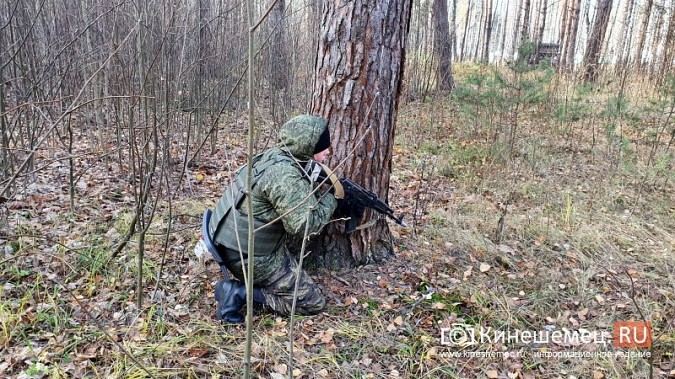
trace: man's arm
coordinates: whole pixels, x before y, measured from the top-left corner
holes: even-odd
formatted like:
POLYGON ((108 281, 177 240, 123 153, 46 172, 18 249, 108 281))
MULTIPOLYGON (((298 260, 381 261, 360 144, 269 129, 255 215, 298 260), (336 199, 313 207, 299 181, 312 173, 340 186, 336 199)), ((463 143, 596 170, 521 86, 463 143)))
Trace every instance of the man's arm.
POLYGON ((327 223, 337 206, 337 202, 333 194, 327 193, 318 196, 312 192, 314 188, 301 171, 291 165, 277 164, 268 169, 258 185, 279 215, 286 231, 292 234, 305 233, 305 223, 309 223, 308 229, 310 233, 315 233, 327 223))

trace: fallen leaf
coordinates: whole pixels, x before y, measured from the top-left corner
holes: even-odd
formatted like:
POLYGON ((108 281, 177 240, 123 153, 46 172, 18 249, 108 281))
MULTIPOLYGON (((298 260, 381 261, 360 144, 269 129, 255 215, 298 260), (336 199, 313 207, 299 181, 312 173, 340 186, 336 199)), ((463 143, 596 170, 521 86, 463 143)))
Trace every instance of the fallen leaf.
POLYGON ((322 342, 326 344, 332 342, 333 336, 335 331, 331 328, 321 333, 320 340, 322 342))
POLYGON ((387 326, 386 330, 390 332, 391 332, 397 329, 396 325, 395 325, 392 323, 391 323, 387 326))
POLYGON ((489 264, 485 263, 481 263, 479 268, 481 272, 485 273, 491 269, 491 266, 489 264))
POLYGON ((192 357, 202 358, 203 357, 207 354, 209 353, 209 349, 205 348, 191 347, 193 348, 188 349, 188 354, 192 357))
POLYGON ((464 273, 463 281, 464 280, 465 281, 471 276, 473 267, 472 266, 468 266, 467 270, 464 273))
POLYGON ((594 371, 593 374, 593 378, 596 379, 600 379, 604 378, 604 374, 600 371, 594 371))
POLYGON ((605 300, 604 299, 601 295, 597 294, 595 297, 596 301, 600 304, 604 304, 605 300))
POLYGON ((496 247, 498 251, 499 251, 503 253, 511 254, 515 252, 515 250, 510 247, 506 245, 501 244, 496 247))
POLYGON ((399 325, 399 326, 403 324, 403 320, 402 316, 399 316, 395 318, 393 322, 395 323, 393 324, 399 325))
POLYGON ((317 375, 321 377, 328 377, 329 374, 327 370, 325 369, 321 369, 321 370, 317 372, 317 375))
POLYGON ((282 364, 280 364, 273 366, 273 368, 274 372, 280 374, 284 374, 284 376, 287 372, 288 368, 286 364, 280 363, 282 364))
POLYGON ((432 306, 433 309, 440 309, 438 310, 445 309, 447 305, 441 302, 435 302, 432 306))

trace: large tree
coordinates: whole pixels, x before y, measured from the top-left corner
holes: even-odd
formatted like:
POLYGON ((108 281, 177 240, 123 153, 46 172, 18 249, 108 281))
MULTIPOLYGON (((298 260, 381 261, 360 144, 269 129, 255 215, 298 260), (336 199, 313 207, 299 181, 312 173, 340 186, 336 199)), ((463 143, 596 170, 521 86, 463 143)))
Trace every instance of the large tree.
MULTIPOLYGON (((400 1, 376 0, 329 0, 324 2, 321 33, 317 55, 312 112, 329 120, 331 129, 334 153, 331 164, 334 168, 341 161, 346 160, 337 170, 365 188, 374 192, 382 199, 387 200, 391 170, 394 132, 403 76, 406 40, 409 28, 412 0, 400 1)), ((324 265, 345 266, 386 258, 393 252, 388 222, 371 212, 367 212, 361 228, 347 237, 341 233, 341 226, 334 224, 329 225, 326 236, 318 241, 322 246, 324 265)), ((321 253, 315 249, 315 254, 321 253)))

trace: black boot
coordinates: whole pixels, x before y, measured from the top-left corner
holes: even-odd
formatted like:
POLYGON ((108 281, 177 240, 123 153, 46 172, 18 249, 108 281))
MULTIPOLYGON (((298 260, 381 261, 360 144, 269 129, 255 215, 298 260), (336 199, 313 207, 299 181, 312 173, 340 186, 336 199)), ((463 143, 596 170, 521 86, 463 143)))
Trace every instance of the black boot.
POLYGON ((246 287, 241 283, 237 281, 221 280, 216 283, 215 292, 215 297, 218 303, 216 314, 216 319, 228 323, 243 323, 245 319, 239 312, 246 302, 246 287))

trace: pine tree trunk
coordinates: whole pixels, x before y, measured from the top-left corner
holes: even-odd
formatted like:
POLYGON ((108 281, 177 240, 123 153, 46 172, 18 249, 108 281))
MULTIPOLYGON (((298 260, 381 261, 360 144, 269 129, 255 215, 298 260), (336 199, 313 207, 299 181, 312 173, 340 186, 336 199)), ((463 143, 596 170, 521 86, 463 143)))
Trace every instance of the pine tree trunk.
MULTIPOLYGON (((288 56, 286 38, 285 11, 285 0, 277 0, 269 15, 269 23, 271 36, 269 46, 269 59, 270 73, 269 82, 271 89, 278 91, 288 89, 288 56)), ((268 0, 270 6, 276 0, 268 0)))
POLYGON ((564 48, 569 28, 568 23, 569 16, 568 7, 568 0, 564 0, 562 7, 562 19, 559 31, 558 40, 559 49, 558 68, 564 67, 565 61, 564 62, 565 50, 564 48))
POLYGON ((585 68, 584 79, 585 82, 595 82, 597 79, 597 74, 601 49, 611 12, 612 4, 612 0, 602 0, 598 7, 595 18, 592 31, 588 41, 586 51, 584 57, 584 64, 585 68))
POLYGON ((570 21, 571 29, 569 29, 569 33, 568 42, 565 50, 567 55, 565 60, 566 64, 565 67, 568 69, 573 69, 575 65, 575 55, 577 35, 579 22, 580 10, 581 5, 579 0, 572 0, 570 15, 570 21))
MULTIPOLYGON (((325 2, 321 38, 319 44, 312 112, 329 120, 332 137, 334 153, 330 163, 334 167, 345 159, 345 165, 336 169, 363 187, 374 192, 383 200, 387 201, 392 159, 394 132, 404 67, 405 45, 409 28, 412 0, 396 2, 380 0, 334 0, 325 2)), ((387 221, 368 210, 362 223, 363 227, 348 236, 341 233, 342 226, 334 223, 328 226, 327 234, 318 241, 322 249, 313 250, 323 265, 329 267, 344 266, 382 260, 391 255, 393 250, 387 221)))
POLYGON ((452 40, 450 34, 450 28, 448 22, 448 9, 446 0, 433 0, 432 9, 432 18, 434 26, 434 52, 438 60, 437 73, 437 89, 443 91, 451 90, 453 86, 452 63, 452 40))

